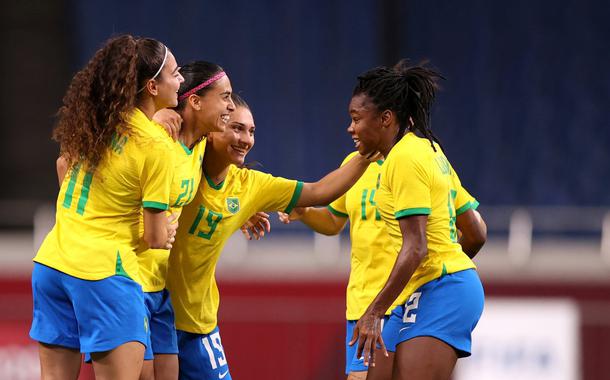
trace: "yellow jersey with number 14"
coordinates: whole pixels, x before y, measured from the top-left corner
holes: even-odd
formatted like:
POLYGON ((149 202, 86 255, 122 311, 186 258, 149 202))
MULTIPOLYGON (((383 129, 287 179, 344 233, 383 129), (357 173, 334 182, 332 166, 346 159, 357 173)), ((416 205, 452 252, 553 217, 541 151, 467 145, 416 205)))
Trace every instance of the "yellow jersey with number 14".
MULTIPOLYGON (((379 160, 370 164, 368 168, 356 183, 343 195, 328 206, 329 211, 338 216, 349 218, 350 228, 351 254, 351 266, 346 298, 346 320, 359 320, 369 305, 382 288, 385 283, 397 257, 395 251, 391 249, 390 238, 376 204, 375 197, 379 184, 383 161, 379 160)), ((353 152, 345 158, 342 164, 344 165, 359 152, 353 152)), ((398 303, 394 303, 385 314, 390 314, 398 303)))
POLYGON ((164 130, 149 120, 143 112, 136 108, 131 113, 128 119, 129 129, 125 134, 114 136, 110 148, 96 169, 92 172, 77 164, 68 171, 61 186, 56 205, 56 223, 45 239, 36 256, 34 261, 75 277, 87 280, 99 280, 115 275, 123 275, 139 282, 139 271, 135 252, 139 243, 140 216, 142 207, 166 210, 168 206, 171 177, 174 166, 174 158, 164 130))
POLYGON ((216 327, 219 302, 219 293, 215 278, 216 265, 224 246, 231 235, 235 232, 257 211, 281 211, 290 212, 298 200, 303 183, 274 176, 254 170, 241 169, 231 165, 224 181, 217 185, 206 177, 202 180, 193 202, 183 208, 182 216, 170 257, 167 285, 170 292, 175 313, 176 329, 198 334, 208 334, 216 327))
POLYGON ((435 152, 428 139, 421 138, 412 133, 407 133, 391 150, 383 166, 379 191, 376 196, 376 201, 389 232, 394 250, 399 253, 403 240, 399 225, 399 219, 413 215, 428 215, 426 231, 428 253, 410 279, 398 302, 404 303, 413 292, 424 284, 445 274, 475 268, 474 262, 463 252, 457 239, 456 216, 470 209, 476 209, 478 202, 462 187, 458 177, 438 145, 435 152))
MULTIPOLYGON (((192 201, 201 179, 202 164, 206 143, 206 138, 196 143, 191 150, 180 141, 173 141, 168 135, 168 138, 172 145, 172 150, 175 156, 175 165, 170 190, 170 212, 179 217, 183 207, 192 201)), ((137 252, 142 287, 144 292, 157 292, 165 288, 170 251, 163 249, 150 249, 142 239, 137 252)), ((143 221, 140 225, 140 236, 144 236, 143 221)))

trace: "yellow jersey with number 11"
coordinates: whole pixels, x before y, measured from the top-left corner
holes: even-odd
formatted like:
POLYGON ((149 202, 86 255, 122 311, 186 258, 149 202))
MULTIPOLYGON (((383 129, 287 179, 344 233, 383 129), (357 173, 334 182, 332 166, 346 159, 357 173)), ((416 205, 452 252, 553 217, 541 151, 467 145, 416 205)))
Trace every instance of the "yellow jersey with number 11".
POLYGON ((93 172, 78 164, 71 168, 66 175, 61 186, 56 205, 56 223, 45 239, 36 256, 34 261, 75 277, 87 280, 99 280, 115 275, 123 275, 139 282, 139 271, 135 252, 139 243, 140 216, 142 207, 167 210, 170 193, 170 184, 174 167, 174 156, 165 131, 149 120, 143 112, 136 108, 131 113, 128 119, 129 129, 123 134, 114 136, 110 147, 98 166, 93 172))

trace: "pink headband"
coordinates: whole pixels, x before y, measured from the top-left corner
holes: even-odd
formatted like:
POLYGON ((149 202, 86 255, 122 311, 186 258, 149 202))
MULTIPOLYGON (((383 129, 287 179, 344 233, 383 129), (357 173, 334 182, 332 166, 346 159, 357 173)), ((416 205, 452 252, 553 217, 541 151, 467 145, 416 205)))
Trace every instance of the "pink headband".
POLYGON ((178 97, 178 101, 181 101, 187 98, 191 95, 195 93, 213 83, 226 75, 226 74, 223 70, 212 77, 190 90, 183 94, 178 97))

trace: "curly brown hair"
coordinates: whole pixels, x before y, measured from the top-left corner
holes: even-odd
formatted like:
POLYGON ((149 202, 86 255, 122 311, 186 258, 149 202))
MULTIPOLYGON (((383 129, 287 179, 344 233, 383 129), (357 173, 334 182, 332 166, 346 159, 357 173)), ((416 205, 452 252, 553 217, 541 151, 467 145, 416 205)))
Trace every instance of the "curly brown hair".
POLYGON ((130 35, 122 35, 109 40, 95 54, 85 67, 74 76, 63 99, 63 105, 58 112, 58 121, 53 133, 53 139, 60 143, 60 154, 67 159, 70 166, 78 162, 85 163, 89 170, 93 170, 99 164, 107 150, 115 133, 119 134, 128 133, 128 126, 126 122, 129 113, 136 105, 140 85, 150 78, 159 67, 163 58, 164 45, 154 39, 137 39, 130 35))

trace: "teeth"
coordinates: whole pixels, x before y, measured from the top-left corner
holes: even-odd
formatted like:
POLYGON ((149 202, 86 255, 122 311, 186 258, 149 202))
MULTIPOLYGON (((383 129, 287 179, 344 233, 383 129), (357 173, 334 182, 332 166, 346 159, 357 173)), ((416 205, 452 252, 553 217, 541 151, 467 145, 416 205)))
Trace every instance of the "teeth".
POLYGON ((228 123, 230 118, 229 115, 223 115, 222 114, 221 119, 224 123, 228 123))

